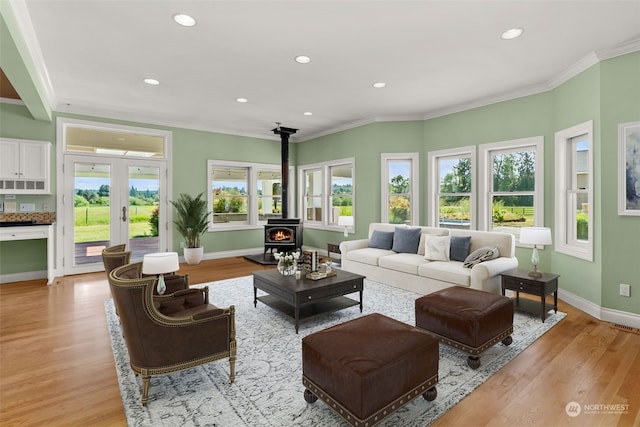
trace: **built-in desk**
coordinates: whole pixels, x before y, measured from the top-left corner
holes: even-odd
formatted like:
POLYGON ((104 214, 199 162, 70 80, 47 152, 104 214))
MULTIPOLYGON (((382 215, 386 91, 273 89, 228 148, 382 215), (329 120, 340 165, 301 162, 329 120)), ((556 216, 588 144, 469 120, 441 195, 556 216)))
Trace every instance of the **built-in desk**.
POLYGON ((55 263, 54 256, 55 251, 54 240, 54 232, 53 230, 54 224, 48 225, 13 226, 9 227, 0 227, 0 241, 32 240, 39 239, 47 239, 47 283, 52 284, 54 280, 55 263))

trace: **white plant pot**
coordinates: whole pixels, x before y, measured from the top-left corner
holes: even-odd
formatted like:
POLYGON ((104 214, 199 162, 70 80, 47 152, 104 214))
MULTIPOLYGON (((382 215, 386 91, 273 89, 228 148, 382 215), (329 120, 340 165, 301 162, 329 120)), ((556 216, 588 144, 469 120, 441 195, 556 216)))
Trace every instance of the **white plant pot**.
POLYGON ((200 247, 196 248, 184 248, 184 257, 187 264, 191 265, 195 265, 200 263, 203 257, 204 251, 204 247, 200 247))

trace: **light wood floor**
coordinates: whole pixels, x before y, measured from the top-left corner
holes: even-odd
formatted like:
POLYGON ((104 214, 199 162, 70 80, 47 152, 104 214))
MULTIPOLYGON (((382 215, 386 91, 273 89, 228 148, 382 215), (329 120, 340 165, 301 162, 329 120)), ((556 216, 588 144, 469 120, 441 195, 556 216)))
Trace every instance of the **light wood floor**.
MULTIPOLYGON (((54 285, 46 286, 45 280, 0 285, 0 425, 5 426, 126 426, 105 318, 103 303, 110 295, 105 273, 93 273, 59 278, 54 285)), ((615 329, 608 323, 599 321, 560 301, 559 310, 569 313, 567 317, 432 425, 437 426, 640 426, 640 335, 615 329), (595 414, 584 414, 584 405, 616 405, 628 405, 626 414, 607 414, 603 407, 591 407, 595 414), (583 413, 574 418, 566 415, 565 406, 572 401, 579 403, 583 413)), ((204 261, 198 266, 181 265, 180 273, 188 272, 192 284, 248 275, 253 271, 266 268, 238 257, 204 261)))

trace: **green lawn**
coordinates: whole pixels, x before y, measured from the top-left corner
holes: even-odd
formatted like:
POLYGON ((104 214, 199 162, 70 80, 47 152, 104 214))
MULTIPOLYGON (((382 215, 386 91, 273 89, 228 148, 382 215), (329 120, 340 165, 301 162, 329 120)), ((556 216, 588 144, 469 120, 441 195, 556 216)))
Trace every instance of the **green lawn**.
MULTIPOLYGON (((107 240, 110 240, 109 231, 109 206, 90 206, 88 207, 78 207, 74 208, 74 213, 75 235, 74 239, 75 243, 80 243, 107 240)), ((149 220, 151 213, 155 208, 155 206, 130 206, 130 237, 136 237, 140 236, 151 235, 151 227, 149 220)))

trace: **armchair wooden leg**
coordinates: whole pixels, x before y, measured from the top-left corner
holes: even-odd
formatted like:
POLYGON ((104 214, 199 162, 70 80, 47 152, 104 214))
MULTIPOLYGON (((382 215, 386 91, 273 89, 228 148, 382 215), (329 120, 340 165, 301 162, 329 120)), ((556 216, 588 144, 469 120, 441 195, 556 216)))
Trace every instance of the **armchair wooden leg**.
POLYGON ((150 374, 149 376, 147 372, 142 372, 142 406, 146 406, 148 402, 148 395, 150 383, 150 374))
POLYGON ((233 383, 235 379, 235 365, 236 357, 235 355, 231 355, 229 359, 230 367, 230 382, 233 383))

